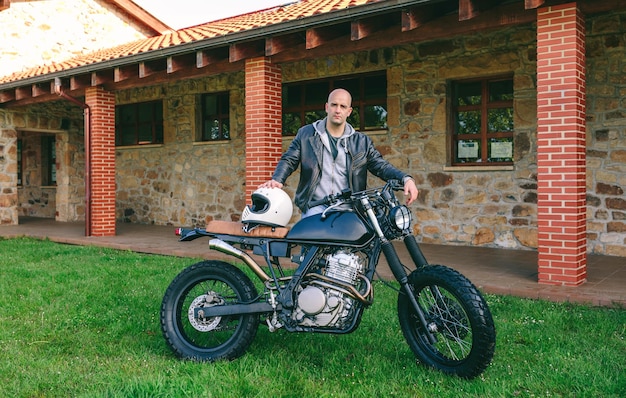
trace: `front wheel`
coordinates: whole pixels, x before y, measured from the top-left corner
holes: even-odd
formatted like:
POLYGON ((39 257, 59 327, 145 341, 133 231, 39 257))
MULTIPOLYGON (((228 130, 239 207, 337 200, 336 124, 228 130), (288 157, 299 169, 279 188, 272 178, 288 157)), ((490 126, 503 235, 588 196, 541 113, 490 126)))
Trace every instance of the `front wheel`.
POLYGON ((493 320, 486 302, 475 286, 465 277, 453 269, 439 265, 419 267, 409 275, 409 284, 414 296, 424 315, 428 329, 435 338, 435 343, 429 339, 407 294, 403 291, 398 296, 398 311, 399 321, 405 338, 416 357, 424 364, 446 373, 470 379, 477 376, 484 371, 494 356, 496 334, 493 320))
POLYGON ((182 358, 203 361, 213 361, 221 359, 234 359, 242 355, 250 345, 256 334, 259 323, 259 315, 232 315, 212 317, 204 317, 202 309, 219 305, 250 303, 257 297, 256 288, 247 276, 240 270, 229 263, 218 261, 202 261, 183 270, 171 283, 165 293, 161 307, 161 328, 166 341, 175 354, 182 358))

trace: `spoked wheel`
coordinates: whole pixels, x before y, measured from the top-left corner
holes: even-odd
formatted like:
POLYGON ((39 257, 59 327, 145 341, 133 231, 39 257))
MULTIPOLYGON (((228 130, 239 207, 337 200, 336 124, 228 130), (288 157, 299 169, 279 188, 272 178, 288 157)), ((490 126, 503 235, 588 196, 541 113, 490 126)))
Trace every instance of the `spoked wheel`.
POLYGON ((209 307, 250 302, 257 296, 256 288, 242 271, 230 264, 218 261, 204 261, 193 265, 182 271, 172 282, 166 291, 161 306, 161 326, 166 341, 176 355, 183 358, 204 361, 213 361, 221 359, 234 359, 242 355, 250 345, 256 334, 259 322, 259 315, 232 315, 212 317, 204 317, 204 310, 209 307))
POLYGON ((458 272, 445 266, 433 265, 419 268, 411 273, 409 280, 414 296, 426 319, 426 327, 435 338, 434 343, 430 340, 407 294, 401 292, 398 299, 398 315, 403 334, 410 347, 420 362, 444 372, 466 378, 473 378, 482 373, 492 360, 495 348, 495 340, 496 334, 493 320, 486 302, 480 293, 470 281, 458 272))

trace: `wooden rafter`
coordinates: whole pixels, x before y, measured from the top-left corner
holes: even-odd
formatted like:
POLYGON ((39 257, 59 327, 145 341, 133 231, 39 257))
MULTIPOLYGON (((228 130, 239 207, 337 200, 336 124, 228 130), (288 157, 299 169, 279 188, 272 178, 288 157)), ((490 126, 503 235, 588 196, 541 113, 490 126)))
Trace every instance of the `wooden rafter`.
POLYGON ((166 69, 168 74, 178 72, 188 68, 196 62, 196 56, 194 52, 190 54, 184 54, 179 56, 175 56, 167 57, 167 62, 166 69))
POLYGON ((525 9, 533 9, 537 8, 541 6, 545 3, 545 0, 525 0, 525 9))
POLYGON ((260 57, 265 55, 265 40, 259 40, 259 41, 231 44, 229 52, 229 62, 236 62, 248 58, 260 57))
POLYGON ((100 71, 91 73, 91 86, 98 86, 113 82, 114 78, 114 70, 110 69, 100 71))
POLYGON ((33 84, 32 87, 32 97, 37 97, 48 94, 51 94, 52 90, 51 84, 39 83, 41 84, 33 84))
POLYGON ((91 86, 91 75, 89 74, 87 75, 77 75, 70 77, 70 90, 79 90, 84 89, 90 86, 91 86))
POLYGON ((210 65, 226 61, 228 61, 229 57, 229 47, 220 47, 215 49, 196 51, 196 68, 203 68, 210 65))
POLYGON ((139 68, 137 64, 120 67, 114 68, 114 82, 119 82, 133 78, 139 76, 139 68))
POLYGON ((406 9, 401 12, 401 28, 402 32, 407 32, 421 27, 429 22, 434 21, 456 10, 456 4, 453 2, 446 2, 444 3, 430 4, 418 7, 413 7, 406 9))
POLYGON ((316 48, 326 44, 340 37, 351 34, 351 26, 347 24, 345 25, 340 24, 336 25, 320 28, 311 28, 306 30, 306 48, 307 50, 316 48))
POLYGON ((380 16, 354 21, 351 24, 351 40, 355 41, 363 39, 369 36, 373 35, 390 26, 395 25, 397 26, 398 16, 397 12, 384 16, 380 16))
POLYGON ((266 39, 265 44, 265 56, 272 56, 280 53, 287 50, 292 49, 296 47, 305 43, 306 39, 301 33, 293 34, 270 37, 266 39))
POLYGON ((459 0, 459 21, 464 21, 472 19, 476 17, 488 9, 493 8, 499 5, 500 1, 490 0, 459 0))

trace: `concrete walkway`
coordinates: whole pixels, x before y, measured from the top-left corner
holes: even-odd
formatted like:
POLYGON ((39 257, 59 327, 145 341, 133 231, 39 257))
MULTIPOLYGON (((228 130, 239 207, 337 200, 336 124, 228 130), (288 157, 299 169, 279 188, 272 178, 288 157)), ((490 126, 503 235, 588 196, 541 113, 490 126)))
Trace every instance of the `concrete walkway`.
MULTIPOLYGON (((569 287, 542 285, 537 283, 537 251, 529 251, 457 246, 424 244, 421 247, 429 263, 447 265, 462 273, 484 292, 529 298, 590 304, 598 306, 618 306, 626 308, 626 258, 596 255, 588 255, 587 264, 587 282, 577 287, 569 287)), ((21 236, 44 238, 61 243, 80 245, 90 245, 155 254, 208 259, 225 257, 220 253, 208 249, 208 239, 203 238, 188 242, 179 242, 174 233, 174 227, 133 224, 118 224, 116 237, 85 237, 84 223, 63 223, 48 219, 22 217, 18 226, 0 226, 0 237, 10 238, 21 236)), ((391 273, 383 259, 377 270, 383 279, 393 279, 391 273)), ((400 255, 404 264, 411 264, 407 253, 402 250, 404 246, 398 245, 400 255)), ((263 259, 258 259, 260 264, 264 264, 263 259)))

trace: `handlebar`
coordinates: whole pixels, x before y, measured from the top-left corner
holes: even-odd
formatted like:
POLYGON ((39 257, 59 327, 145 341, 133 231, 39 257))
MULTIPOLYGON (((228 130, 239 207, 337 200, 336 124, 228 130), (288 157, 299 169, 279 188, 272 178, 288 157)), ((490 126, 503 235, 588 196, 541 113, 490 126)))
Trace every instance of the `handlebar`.
POLYGON ((352 196, 352 192, 349 190, 345 190, 340 193, 334 194, 329 195, 321 199, 309 202, 309 208, 315 207, 321 205, 328 205, 333 204, 339 200, 344 200, 348 199, 352 196))
POLYGON ((401 181, 397 180, 390 180, 382 187, 378 187, 357 192, 353 194, 351 190, 347 189, 339 193, 329 195, 321 199, 309 202, 309 206, 310 208, 321 205, 331 205, 337 203, 338 201, 345 202, 353 201, 357 198, 371 195, 372 193, 384 191, 386 189, 397 191, 403 189, 403 185, 401 181))

